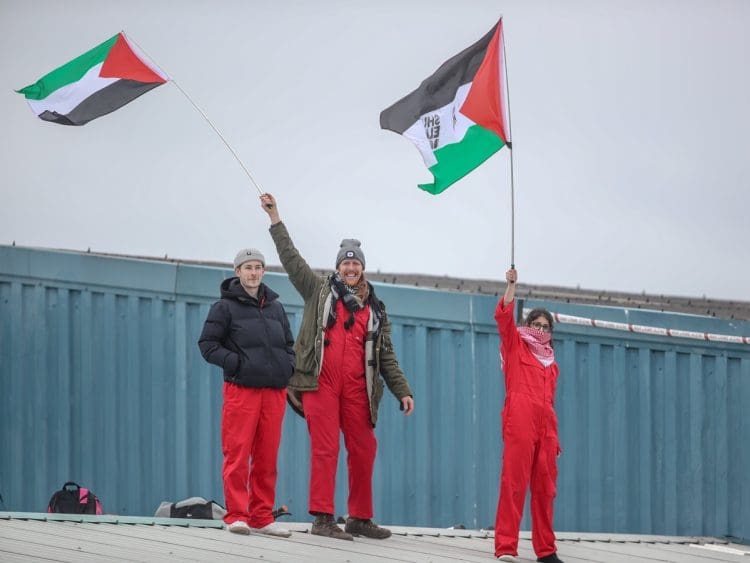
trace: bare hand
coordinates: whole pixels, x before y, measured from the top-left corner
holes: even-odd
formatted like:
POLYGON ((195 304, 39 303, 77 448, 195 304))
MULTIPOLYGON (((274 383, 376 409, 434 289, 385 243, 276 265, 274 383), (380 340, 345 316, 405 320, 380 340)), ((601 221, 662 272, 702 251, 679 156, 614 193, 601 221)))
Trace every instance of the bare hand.
POLYGON ((513 284, 517 281, 518 277, 517 271, 515 269, 511 268, 506 273, 506 281, 509 283, 513 284))
POLYGON ((410 396, 406 396, 401 399, 401 410, 403 410, 405 416, 409 416, 414 410, 414 399, 410 396))
POLYGON ((265 193, 260 196, 261 208, 269 215, 272 224, 280 223, 280 218, 276 201, 273 195, 269 193, 265 193))

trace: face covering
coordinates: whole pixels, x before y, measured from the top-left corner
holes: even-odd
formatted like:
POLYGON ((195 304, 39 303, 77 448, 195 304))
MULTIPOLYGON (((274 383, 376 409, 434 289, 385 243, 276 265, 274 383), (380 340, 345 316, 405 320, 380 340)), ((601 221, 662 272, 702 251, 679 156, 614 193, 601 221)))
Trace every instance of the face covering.
POLYGON ((551 345, 552 332, 545 332, 541 330, 527 326, 517 328, 521 338, 526 344, 531 352, 540 362, 545 368, 554 362, 554 351, 551 345))

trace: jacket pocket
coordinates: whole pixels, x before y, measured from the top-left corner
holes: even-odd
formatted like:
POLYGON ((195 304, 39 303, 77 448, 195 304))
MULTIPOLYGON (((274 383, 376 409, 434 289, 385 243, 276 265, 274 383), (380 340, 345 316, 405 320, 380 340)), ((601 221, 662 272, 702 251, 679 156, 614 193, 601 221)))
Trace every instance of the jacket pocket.
POLYGON ((240 369, 241 363, 241 358, 239 354, 234 352, 227 355, 224 362, 223 371, 225 378, 234 379, 238 373, 240 369))
POLYGON ((384 384, 382 379, 377 373, 374 377, 373 388, 373 392, 372 403, 376 411, 382 398, 384 391, 384 384))

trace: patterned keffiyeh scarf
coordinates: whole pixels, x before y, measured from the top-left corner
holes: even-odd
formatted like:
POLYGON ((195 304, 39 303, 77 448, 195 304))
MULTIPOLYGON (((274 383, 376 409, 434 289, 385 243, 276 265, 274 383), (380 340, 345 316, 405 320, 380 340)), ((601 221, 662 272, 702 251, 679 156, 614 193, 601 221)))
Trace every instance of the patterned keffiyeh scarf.
POLYGON ((532 327, 525 326, 518 328, 519 335, 526 344, 531 352, 540 362, 545 368, 555 362, 554 351, 551 345, 551 333, 540 330, 532 327))

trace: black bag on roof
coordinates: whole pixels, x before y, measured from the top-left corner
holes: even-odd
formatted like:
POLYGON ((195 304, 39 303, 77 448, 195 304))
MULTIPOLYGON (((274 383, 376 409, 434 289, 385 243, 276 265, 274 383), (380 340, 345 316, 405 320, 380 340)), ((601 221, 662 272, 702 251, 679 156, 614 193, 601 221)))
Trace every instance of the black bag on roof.
POLYGON ((208 501, 202 497, 192 497, 172 504, 167 501, 162 502, 155 512, 155 517, 174 518, 221 520, 226 513, 226 509, 214 501, 208 501))
MULTIPOLYGON (((154 517, 171 518, 203 519, 218 520, 222 520, 226 514, 226 509, 215 501, 208 501, 202 497, 191 497, 175 503, 167 501, 163 501, 157 509, 154 517)), ((291 515, 286 505, 282 505, 271 512, 275 520, 281 516, 286 516, 291 515)))
POLYGON ((101 503, 97 496, 87 488, 81 487, 76 482, 66 482, 61 489, 53 494, 48 504, 48 513, 89 514, 102 514, 103 512, 101 503))

